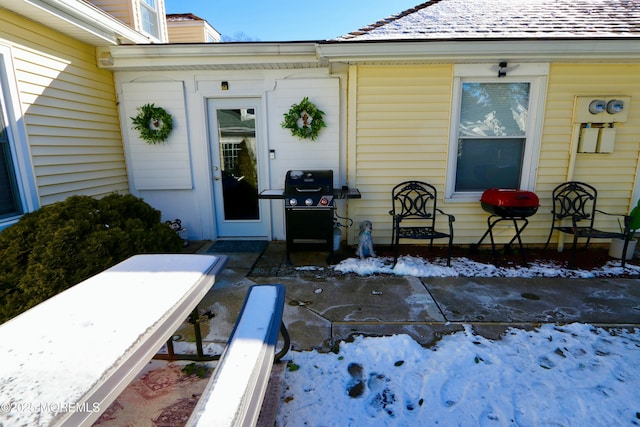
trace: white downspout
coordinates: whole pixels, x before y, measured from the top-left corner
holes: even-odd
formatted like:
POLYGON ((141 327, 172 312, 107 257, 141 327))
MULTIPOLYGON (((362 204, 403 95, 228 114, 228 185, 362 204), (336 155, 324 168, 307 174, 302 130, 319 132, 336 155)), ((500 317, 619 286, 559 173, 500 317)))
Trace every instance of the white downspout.
MULTIPOLYGON (((574 179, 576 159, 577 158, 581 124, 575 124, 573 127, 570 150, 569 155, 569 160, 566 181, 571 181, 574 179)), ((558 252, 562 252, 564 247, 564 233, 559 233, 558 240, 557 248, 558 252)))

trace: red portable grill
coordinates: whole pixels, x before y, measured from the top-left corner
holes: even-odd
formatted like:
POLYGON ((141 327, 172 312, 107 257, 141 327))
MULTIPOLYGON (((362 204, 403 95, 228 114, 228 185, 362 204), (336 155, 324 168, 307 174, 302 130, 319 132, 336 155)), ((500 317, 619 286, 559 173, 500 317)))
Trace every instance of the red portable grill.
POLYGON ((515 236, 504 247, 508 249, 515 240, 518 240, 519 247, 522 255, 523 263, 527 265, 525 253, 521 238, 521 234, 528 224, 528 218, 537 212, 539 205, 539 199, 535 193, 528 191, 512 189, 503 189, 491 188, 483 192, 480 200, 482 209, 491 214, 487 220, 488 228, 476 246, 479 246, 488 234, 490 237, 495 266, 498 262, 492 229, 499 221, 508 220, 513 222, 515 230, 515 236), (522 226, 518 228, 518 221, 524 222, 522 226))
POLYGON ((519 218, 529 217, 536 213, 539 206, 539 199, 535 193, 529 191, 510 189, 499 189, 493 188, 487 190, 483 193, 480 201, 482 207, 486 212, 506 218, 510 218, 514 217, 519 218))

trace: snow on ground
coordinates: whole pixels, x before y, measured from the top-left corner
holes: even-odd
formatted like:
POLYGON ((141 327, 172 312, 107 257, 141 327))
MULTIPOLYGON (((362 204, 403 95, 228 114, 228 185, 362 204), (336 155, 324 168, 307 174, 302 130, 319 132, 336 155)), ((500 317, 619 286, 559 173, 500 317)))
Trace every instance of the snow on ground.
POLYGON ((445 337, 432 348, 424 348, 407 335, 376 338, 358 337, 353 343, 341 343, 339 353, 290 352, 291 363, 285 377, 285 392, 277 417, 277 426, 476 426, 605 426, 640 425, 640 369, 640 330, 631 331, 619 330, 610 332, 588 325, 576 323, 564 326, 544 325, 533 331, 510 329, 501 340, 492 341, 473 334, 471 328, 445 337))
POLYGON ((640 274, 640 267, 632 264, 627 264, 624 270, 620 267, 620 261, 616 260, 611 261, 602 267, 590 271, 578 269, 574 270, 565 268, 552 262, 541 263, 537 262, 530 262, 527 267, 519 265, 501 267, 497 267, 492 264, 479 263, 464 257, 451 258, 451 267, 447 267, 445 260, 437 259, 432 262, 419 257, 403 256, 398 259, 397 265, 392 269, 393 259, 388 257, 378 257, 361 259, 355 258, 347 258, 332 268, 343 273, 354 273, 364 276, 374 274, 392 274, 406 276, 429 277, 549 277, 584 278, 608 277, 625 274, 640 274))
MULTIPOLYGON (((277 426, 457 426, 593 426, 640 425, 640 329, 607 331, 585 324, 576 323, 563 326, 545 324, 532 331, 511 328, 500 340, 493 341, 473 333, 471 326, 466 325, 464 331, 446 336, 433 348, 424 348, 407 335, 375 338, 359 337, 353 342, 340 344, 339 353, 291 352, 287 355, 291 363, 285 377, 285 392, 277 416, 277 426)), ((393 270, 391 258, 348 259, 333 267, 336 271, 361 275, 392 274, 425 277, 552 277, 591 278, 622 275, 624 271, 616 260, 594 271, 568 270, 552 263, 530 263, 528 267, 517 266, 503 267, 477 263, 466 258, 453 258, 451 268, 441 259, 431 263, 421 258, 404 256, 393 270)), ((639 274, 640 267, 627 265, 626 273, 639 274)))

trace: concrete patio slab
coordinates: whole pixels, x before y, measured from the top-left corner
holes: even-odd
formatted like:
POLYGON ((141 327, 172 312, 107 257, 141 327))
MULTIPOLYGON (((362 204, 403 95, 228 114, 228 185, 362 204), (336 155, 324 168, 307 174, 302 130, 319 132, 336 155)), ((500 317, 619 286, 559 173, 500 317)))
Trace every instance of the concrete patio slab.
POLYGON ((258 284, 277 283, 285 285, 287 303, 285 307, 284 320, 289 329, 294 349, 329 349, 337 339, 341 339, 342 335, 336 336, 335 324, 340 323, 341 329, 352 330, 364 326, 394 325, 398 326, 429 322, 443 323, 445 321, 437 306, 418 278, 409 277, 383 276, 368 277, 366 281, 359 277, 346 275, 339 277, 331 277, 263 278, 251 277, 258 284))
MULTIPOLYGON (((327 265, 327 252, 303 251, 292 253, 293 266, 286 263, 284 242, 271 242, 263 254, 227 254, 230 262, 200 306, 201 311, 210 311, 216 314, 203 328, 204 341, 224 344, 231 332, 247 291, 252 284, 283 284, 286 288, 286 302, 283 320, 289 331, 293 350, 310 350, 329 351, 338 341, 351 339, 355 335, 379 336, 406 333, 423 345, 431 345, 443 335, 460 330, 464 324, 471 324, 475 332, 490 338, 499 338, 508 327, 531 328, 540 323, 562 323, 581 322, 604 326, 640 326, 640 283, 637 279, 493 278, 423 278, 387 275, 360 276, 335 272, 327 265)), ((192 327, 186 324, 181 333, 187 338, 192 327)))
POLYGON ((518 324, 523 323, 564 323, 579 322, 600 325, 630 325, 640 323, 640 288, 638 279, 607 279, 513 278, 424 278, 423 282, 440 307, 447 321, 468 323, 485 322, 518 324))

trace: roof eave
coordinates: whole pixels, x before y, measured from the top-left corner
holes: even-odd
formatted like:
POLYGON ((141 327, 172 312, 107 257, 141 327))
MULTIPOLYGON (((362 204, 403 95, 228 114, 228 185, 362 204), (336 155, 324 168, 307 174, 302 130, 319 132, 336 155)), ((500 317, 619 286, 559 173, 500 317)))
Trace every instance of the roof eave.
POLYGON ((558 39, 498 39, 415 40, 342 42, 332 41, 323 42, 318 45, 318 56, 332 62, 351 63, 401 61, 447 61, 464 62, 498 58, 507 58, 511 60, 534 61, 568 60, 575 61, 606 60, 640 61, 640 36, 620 38, 578 39, 574 38, 558 39))
POLYGON ((150 38, 134 30, 115 18, 89 3, 78 0, 0 0, 0 7, 4 8, 74 38, 94 46, 118 45, 124 43, 151 43, 150 38))
POLYGON ((216 43, 170 44, 116 46, 99 49, 100 67, 115 71, 120 70, 228 69, 247 68, 256 68, 289 67, 300 68, 319 67, 321 62, 316 53, 316 42, 265 42, 251 43, 243 42, 241 43, 216 43))

